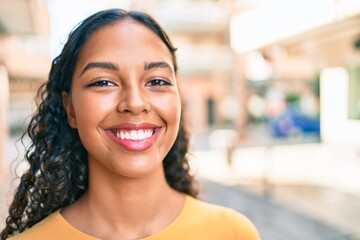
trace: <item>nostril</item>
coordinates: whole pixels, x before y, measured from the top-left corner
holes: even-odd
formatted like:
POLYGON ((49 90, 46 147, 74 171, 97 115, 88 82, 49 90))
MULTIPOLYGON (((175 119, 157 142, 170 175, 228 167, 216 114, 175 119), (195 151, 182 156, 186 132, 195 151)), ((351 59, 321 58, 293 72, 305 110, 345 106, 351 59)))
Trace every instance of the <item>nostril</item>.
POLYGON ((139 100, 133 101, 135 99, 125 99, 121 101, 120 102, 118 105, 118 111, 121 112, 125 112, 129 113, 138 114, 144 112, 148 112, 150 109, 150 103, 143 99, 139 100))

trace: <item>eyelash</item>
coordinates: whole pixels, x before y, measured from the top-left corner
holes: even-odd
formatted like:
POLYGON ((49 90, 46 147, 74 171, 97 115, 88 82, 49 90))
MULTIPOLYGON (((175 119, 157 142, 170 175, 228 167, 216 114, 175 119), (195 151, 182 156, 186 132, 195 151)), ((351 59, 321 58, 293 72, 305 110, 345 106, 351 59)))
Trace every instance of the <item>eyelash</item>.
POLYGON ((104 79, 101 79, 99 80, 89 84, 87 87, 103 87, 116 86, 118 85, 108 80, 104 79))
POLYGON ((155 79, 151 80, 145 85, 150 86, 172 86, 172 83, 168 81, 161 79, 155 79))

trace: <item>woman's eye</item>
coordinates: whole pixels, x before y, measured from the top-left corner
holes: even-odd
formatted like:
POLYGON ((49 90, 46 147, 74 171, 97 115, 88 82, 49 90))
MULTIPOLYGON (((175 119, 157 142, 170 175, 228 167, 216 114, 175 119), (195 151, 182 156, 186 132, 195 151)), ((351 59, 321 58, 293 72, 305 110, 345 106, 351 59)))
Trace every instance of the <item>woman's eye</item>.
POLYGON ((88 87, 110 87, 117 86, 116 84, 108 80, 100 80, 96 81, 88 85, 88 87))
POLYGON ((165 80, 159 79, 155 79, 150 81, 146 84, 149 86, 162 86, 166 85, 170 86, 173 84, 170 82, 165 80))

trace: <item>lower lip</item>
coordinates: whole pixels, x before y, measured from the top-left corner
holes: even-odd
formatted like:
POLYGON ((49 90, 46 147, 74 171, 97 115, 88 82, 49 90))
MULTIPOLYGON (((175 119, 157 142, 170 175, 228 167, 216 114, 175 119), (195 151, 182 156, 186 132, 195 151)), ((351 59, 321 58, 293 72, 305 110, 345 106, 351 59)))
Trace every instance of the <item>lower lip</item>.
POLYGON ((154 144, 159 134, 160 130, 160 128, 156 128, 154 134, 149 138, 148 138, 141 140, 133 140, 117 138, 110 130, 106 131, 106 133, 111 139, 124 148, 129 151, 144 151, 152 147, 154 144))

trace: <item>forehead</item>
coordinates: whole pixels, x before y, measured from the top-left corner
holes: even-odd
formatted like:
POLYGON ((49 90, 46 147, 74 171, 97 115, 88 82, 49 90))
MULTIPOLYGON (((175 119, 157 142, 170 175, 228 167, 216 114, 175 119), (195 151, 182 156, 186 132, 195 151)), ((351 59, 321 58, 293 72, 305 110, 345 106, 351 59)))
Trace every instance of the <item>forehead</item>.
POLYGON ((172 59, 170 51, 162 40, 151 30, 142 24, 130 19, 126 19, 107 26, 103 27, 92 34, 84 45, 79 55, 78 62, 85 61, 90 58, 96 58, 100 56, 104 57, 105 56, 112 58, 119 58, 124 57, 128 58, 141 56, 144 58, 155 58, 159 60, 172 59))

